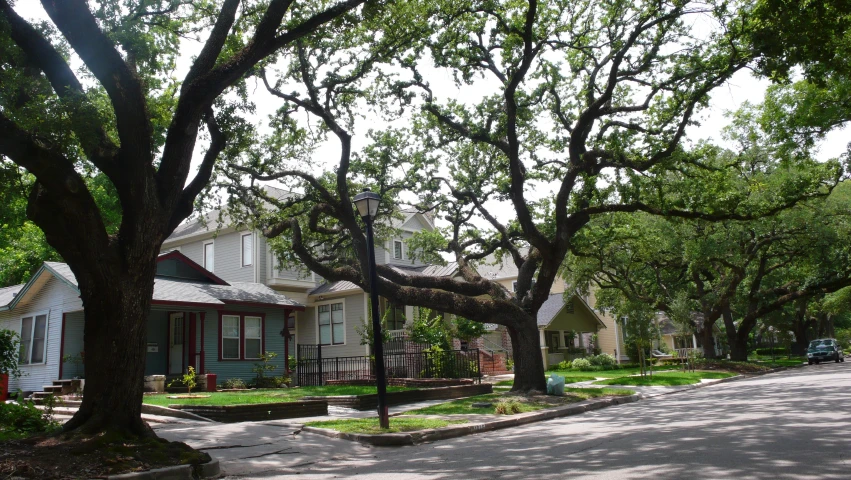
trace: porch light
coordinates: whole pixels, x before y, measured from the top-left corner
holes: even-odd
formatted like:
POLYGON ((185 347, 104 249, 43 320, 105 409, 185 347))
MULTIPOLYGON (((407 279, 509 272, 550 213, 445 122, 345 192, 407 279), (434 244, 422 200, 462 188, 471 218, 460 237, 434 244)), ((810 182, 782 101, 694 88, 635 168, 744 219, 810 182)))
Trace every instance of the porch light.
POLYGON ((381 197, 367 188, 365 188, 362 193, 357 194, 353 199, 353 202, 356 206, 361 217, 374 219, 377 213, 381 197))

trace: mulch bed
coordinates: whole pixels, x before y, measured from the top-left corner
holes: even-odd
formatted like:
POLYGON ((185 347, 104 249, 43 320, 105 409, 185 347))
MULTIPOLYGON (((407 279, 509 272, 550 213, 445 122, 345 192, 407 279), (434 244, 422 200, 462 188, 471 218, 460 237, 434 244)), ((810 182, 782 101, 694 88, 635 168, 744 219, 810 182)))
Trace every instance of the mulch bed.
POLYGON ((114 436, 110 438, 104 435, 90 436, 67 435, 33 437, 21 440, 11 440, 0 443, 0 478, 27 478, 51 480, 58 479, 81 479, 102 478, 111 475, 186 464, 199 464, 209 462, 210 458, 208 454, 194 450, 186 444, 155 438, 123 440, 114 436))
POLYGON ((718 370, 727 371, 740 374, 751 374, 760 373, 771 369, 769 367, 748 362, 736 362, 724 360, 704 360, 697 364, 697 370, 718 370))

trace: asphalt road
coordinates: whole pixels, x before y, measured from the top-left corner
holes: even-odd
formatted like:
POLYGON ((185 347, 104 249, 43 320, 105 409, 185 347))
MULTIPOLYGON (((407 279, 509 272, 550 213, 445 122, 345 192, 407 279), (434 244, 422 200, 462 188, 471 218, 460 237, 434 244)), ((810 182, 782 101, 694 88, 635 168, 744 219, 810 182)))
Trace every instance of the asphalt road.
MULTIPOLYGON (((851 394, 851 363, 811 366, 622 405, 580 415, 414 447, 371 448, 308 434, 289 435, 287 429, 271 424, 256 425, 208 426, 210 437, 196 429, 183 431, 194 438, 182 439, 195 447, 270 442, 265 446, 208 450, 223 461, 225 473, 235 478, 281 478, 297 475, 301 478, 436 479, 509 478, 628 479, 798 479, 802 478, 851 479, 851 394)), ((171 439, 180 438, 175 430, 158 432, 171 439)))

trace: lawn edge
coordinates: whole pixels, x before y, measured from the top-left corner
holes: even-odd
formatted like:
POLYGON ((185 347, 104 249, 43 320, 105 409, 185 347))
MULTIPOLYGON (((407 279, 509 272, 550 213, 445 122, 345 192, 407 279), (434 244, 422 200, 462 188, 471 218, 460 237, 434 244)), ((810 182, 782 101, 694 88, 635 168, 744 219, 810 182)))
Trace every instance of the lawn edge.
POLYGON ((175 480, 212 479, 217 478, 221 475, 220 462, 213 457, 210 462, 197 465, 180 465, 148 470, 139 472, 135 472, 106 476, 107 480, 175 480))
POLYGON ((574 404, 531 412, 513 415, 509 417, 491 421, 449 426, 437 429, 431 429, 400 433, 374 434, 356 434, 339 432, 335 430, 306 426, 302 427, 302 432, 312 433, 328 437, 347 440, 375 446, 408 446, 426 442, 454 438, 494 430, 513 427, 550 419, 575 415, 616 405, 637 402, 641 397, 638 393, 627 396, 611 397, 585 400, 574 404))

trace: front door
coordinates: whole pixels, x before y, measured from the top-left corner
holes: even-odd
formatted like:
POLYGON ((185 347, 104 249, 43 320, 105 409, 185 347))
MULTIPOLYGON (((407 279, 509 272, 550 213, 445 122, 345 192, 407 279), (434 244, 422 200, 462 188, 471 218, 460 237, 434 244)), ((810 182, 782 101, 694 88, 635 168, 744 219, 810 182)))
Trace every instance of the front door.
POLYGON ((169 363, 168 374, 179 374, 183 373, 184 333, 184 317, 183 313, 173 313, 169 315, 169 363))

